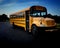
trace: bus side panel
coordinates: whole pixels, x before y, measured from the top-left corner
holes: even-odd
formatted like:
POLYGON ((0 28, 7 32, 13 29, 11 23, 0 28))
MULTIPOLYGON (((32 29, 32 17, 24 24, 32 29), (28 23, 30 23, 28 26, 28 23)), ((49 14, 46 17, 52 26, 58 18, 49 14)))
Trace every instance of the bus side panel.
POLYGON ((14 21, 11 17, 10 20, 10 24, 13 24, 14 21))
POLYGON ((14 24, 15 22, 15 25, 23 27, 25 27, 25 18, 19 18, 15 19, 14 24))
POLYGON ((25 28, 26 23, 25 22, 25 18, 17 18, 11 19, 10 17, 10 24, 11 24, 15 23, 13 24, 17 26, 24 27, 25 28))

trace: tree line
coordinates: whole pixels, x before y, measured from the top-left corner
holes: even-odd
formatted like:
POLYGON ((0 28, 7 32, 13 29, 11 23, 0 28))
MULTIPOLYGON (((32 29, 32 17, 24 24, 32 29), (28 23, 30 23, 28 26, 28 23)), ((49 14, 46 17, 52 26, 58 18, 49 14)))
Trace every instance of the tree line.
MULTIPOLYGON (((60 23, 60 16, 56 15, 53 15, 49 14, 45 16, 53 19, 56 19, 54 20, 58 23, 60 23)), ((0 21, 4 21, 9 20, 9 19, 6 14, 2 14, 1 16, 0 14, 0 21)))
POLYGON ((2 14, 1 16, 0 14, 0 23, 1 21, 5 21, 9 20, 9 19, 6 14, 2 14))
POLYGON ((56 15, 54 15, 48 14, 47 17, 54 19, 55 19, 56 24, 57 23, 60 23, 60 16, 56 15))

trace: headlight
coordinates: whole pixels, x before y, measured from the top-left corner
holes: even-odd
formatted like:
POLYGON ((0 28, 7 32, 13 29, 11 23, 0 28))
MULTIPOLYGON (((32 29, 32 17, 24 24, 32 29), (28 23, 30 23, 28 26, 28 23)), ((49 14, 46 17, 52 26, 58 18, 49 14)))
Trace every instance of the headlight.
POLYGON ((41 24, 40 23, 40 27, 47 27, 45 25, 41 24))

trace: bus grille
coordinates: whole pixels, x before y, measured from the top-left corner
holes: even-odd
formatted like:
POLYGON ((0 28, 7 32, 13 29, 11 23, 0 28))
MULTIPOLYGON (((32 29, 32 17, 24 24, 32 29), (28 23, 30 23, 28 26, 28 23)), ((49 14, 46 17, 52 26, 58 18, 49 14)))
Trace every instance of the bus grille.
POLYGON ((47 25, 49 25, 50 26, 55 24, 55 22, 53 21, 47 21, 47 25))

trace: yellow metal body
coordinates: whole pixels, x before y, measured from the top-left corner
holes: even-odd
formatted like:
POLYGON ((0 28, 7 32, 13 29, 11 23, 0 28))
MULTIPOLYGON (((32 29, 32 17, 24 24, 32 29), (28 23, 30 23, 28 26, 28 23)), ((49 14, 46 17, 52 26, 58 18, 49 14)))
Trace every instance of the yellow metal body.
MULTIPOLYGON (((56 26, 55 20, 50 18, 38 17, 33 17, 29 15, 29 30, 31 33, 31 27, 34 23, 37 27, 42 27, 41 25, 41 22, 44 26, 43 27, 50 27, 56 26)), ((13 24, 13 23, 18 26, 24 27, 25 31, 26 29, 26 16, 25 11, 29 10, 30 13, 30 8, 27 8, 27 9, 17 12, 11 15, 17 15, 21 13, 19 12, 23 12, 25 14, 23 16, 25 17, 18 17, 12 18, 14 17, 10 18, 10 23, 13 24)), ((37 10, 38 9, 43 11, 44 10, 43 6, 42 8, 37 7, 39 8, 34 8, 37 10)))
MULTIPOLYGON (((51 27, 56 26, 56 22, 55 24, 54 20, 50 19, 51 20, 46 20, 45 18, 39 17, 31 17, 30 15, 29 20, 29 31, 31 31, 31 27, 34 23, 37 27, 40 27, 41 23, 40 25, 41 21, 42 23, 43 24, 47 27, 51 27)), ((14 19, 10 19, 10 23, 13 24, 13 21, 15 25, 19 26, 24 27, 25 31, 26 29, 26 18, 16 18, 14 19)))

